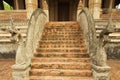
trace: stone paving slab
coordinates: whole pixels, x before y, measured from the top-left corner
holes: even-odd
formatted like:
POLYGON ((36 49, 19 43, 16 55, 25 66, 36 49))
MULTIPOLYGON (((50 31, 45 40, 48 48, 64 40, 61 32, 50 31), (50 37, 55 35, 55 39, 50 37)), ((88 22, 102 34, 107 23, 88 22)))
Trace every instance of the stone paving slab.
POLYGON ((14 64, 15 60, 11 59, 0 59, 0 80, 13 80, 12 77, 12 71, 11 66, 14 64))

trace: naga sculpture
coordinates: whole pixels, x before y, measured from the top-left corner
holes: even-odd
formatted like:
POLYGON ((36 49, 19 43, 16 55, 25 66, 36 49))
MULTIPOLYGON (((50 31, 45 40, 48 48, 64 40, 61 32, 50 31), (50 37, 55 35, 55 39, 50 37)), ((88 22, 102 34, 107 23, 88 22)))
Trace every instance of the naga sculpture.
POLYGON ((108 43, 110 41, 108 37, 109 34, 114 30, 111 25, 112 21, 112 13, 110 19, 109 18, 109 22, 105 29, 103 30, 102 31, 99 36, 99 38, 97 38, 96 33, 95 25, 94 20, 91 13, 90 12, 87 8, 85 8, 79 13, 78 17, 78 21, 80 24, 82 28, 84 34, 85 40, 86 38, 86 43, 88 50, 88 52, 90 56, 92 61, 92 65, 93 75, 95 79, 96 80, 110 80, 109 71, 110 71, 110 67, 109 66, 108 67, 106 63, 107 59, 107 56, 105 50, 105 48, 104 48, 107 42, 108 43))
MULTIPOLYGON (((23 39, 22 34, 18 31, 20 30, 16 29, 13 23, 13 19, 11 17, 10 21, 10 25, 12 25, 8 28, 1 28, 1 30, 5 31, 11 34, 11 39, 10 37, 11 42, 17 45, 18 47, 16 53, 16 62, 15 60, 16 64, 12 67, 21 67, 22 66, 23 67, 23 64, 27 63, 26 62, 26 55, 24 53, 25 49, 24 51, 25 47, 25 43, 23 39)), ((25 67, 27 66, 24 66, 24 68, 25 67)))

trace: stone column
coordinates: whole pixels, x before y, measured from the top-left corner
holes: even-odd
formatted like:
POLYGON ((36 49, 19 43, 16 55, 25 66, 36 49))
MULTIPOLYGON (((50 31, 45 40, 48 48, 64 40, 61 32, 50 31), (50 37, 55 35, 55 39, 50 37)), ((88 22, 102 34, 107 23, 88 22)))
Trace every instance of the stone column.
POLYGON ((19 8, 18 0, 14 0, 15 5, 15 9, 18 10, 19 8))
POLYGON ((115 0, 110 0, 109 7, 109 13, 113 12, 112 11, 112 8, 115 0))
POLYGON ((101 10, 101 0, 89 0, 89 8, 91 12, 93 15, 94 19, 99 19, 100 18, 101 10))
POLYGON ((49 21, 49 10, 47 0, 41 0, 42 4, 42 8, 43 10, 46 14, 47 16, 49 21))
POLYGON ((30 19, 31 15, 36 8, 37 10, 38 4, 38 0, 26 0, 26 6, 27 14, 27 18, 30 19))

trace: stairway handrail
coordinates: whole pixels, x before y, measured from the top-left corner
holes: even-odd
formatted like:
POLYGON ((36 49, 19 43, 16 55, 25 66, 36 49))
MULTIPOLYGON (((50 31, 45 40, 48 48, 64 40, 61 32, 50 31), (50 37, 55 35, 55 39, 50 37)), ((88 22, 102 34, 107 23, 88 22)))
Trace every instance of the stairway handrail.
POLYGON ((88 52, 92 60, 92 62, 94 65, 101 66, 102 67, 107 66, 106 61, 107 61, 107 57, 103 44, 104 46, 104 35, 106 34, 102 34, 102 37, 98 38, 97 39, 95 25, 93 17, 89 10, 87 8, 83 8, 85 9, 81 9, 83 10, 79 13, 78 18, 78 22, 80 23, 80 27, 82 27, 83 33, 86 40, 86 44, 88 49, 88 52))
POLYGON ((27 68, 28 68, 31 63, 31 59, 33 56, 33 55, 35 52, 37 45, 38 44, 42 34, 44 27, 44 26, 47 21, 47 16, 43 10, 41 9, 36 9, 32 14, 28 24, 27 35, 27 37, 25 42, 22 40, 21 40, 17 43, 19 44, 18 47, 16 54, 16 61, 15 65, 14 65, 11 67, 15 70, 21 69, 23 70, 27 68))
POLYGON ((92 65, 93 75, 95 80, 99 80, 103 79, 106 80, 110 80, 109 71, 110 71, 110 67, 108 65, 107 67, 106 60, 107 62, 107 57, 104 47, 104 43, 106 39, 105 40, 104 35, 108 34, 108 31, 107 30, 103 30, 100 34, 100 38, 97 39, 95 25, 94 20, 91 13, 90 12, 87 8, 85 8, 79 13, 78 17, 78 21, 80 25, 81 29, 82 27, 83 33, 85 38, 88 51, 88 52, 90 56, 92 61, 92 65))
POLYGON ((96 55, 97 44, 96 46, 97 42, 97 38, 95 33, 96 33, 94 20, 93 17, 87 8, 82 9, 81 11, 78 15, 78 22, 80 23, 80 27, 82 28, 84 36, 86 40, 86 43, 88 50, 87 54, 88 52, 91 58, 95 57, 93 56, 96 55), (81 20, 82 19, 84 20, 81 20))

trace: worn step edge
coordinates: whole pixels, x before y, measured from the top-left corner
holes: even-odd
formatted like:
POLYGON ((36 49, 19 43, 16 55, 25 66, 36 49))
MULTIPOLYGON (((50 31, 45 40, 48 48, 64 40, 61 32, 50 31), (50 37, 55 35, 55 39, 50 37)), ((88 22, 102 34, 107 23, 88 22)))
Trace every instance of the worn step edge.
POLYGON ((33 80, 95 80, 91 77, 75 77, 71 76, 73 77, 67 76, 30 76, 30 78, 28 79, 33 80))
POLYGON ((39 76, 74 76, 87 77, 91 77, 92 75, 92 71, 90 70, 72 70, 66 69, 68 70, 64 69, 34 69, 30 70, 30 75, 39 76))
POLYGON ((38 49, 37 47, 36 51, 39 52, 45 52, 43 53, 48 52, 56 52, 61 53, 70 52, 68 53, 72 52, 76 53, 77 52, 82 53, 86 53, 87 51, 87 49, 79 50, 81 49, 63 49, 65 48, 61 49, 38 49))
POLYGON ((32 62, 85 62, 89 63, 91 59, 89 58, 44 58, 34 57, 32 60, 32 62))
MULTIPOLYGON (((87 50, 87 48, 83 47, 85 48, 80 47, 76 48, 66 48, 68 47, 58 48, 59 47, 55 48, 57 47, 51 48, 39 48, 39 47, 36 49, 40 50, 38 49, 43 49, 48 50, 46 49, 52 50, 56 49, 57 50, 62 50, 60 49, 69 50, 87 50)), ((56 46, 58 46, 57 44, 56 46)), ((69 46, 68 44, 67 46, 69 46)), ((52 45, 52 44, 51 43, 51 45, 52 45)))
POLYGON ((54 62, 48 62, 47 63, 45 62, 46 63, 42 62, 37 63, 39 62, 35 63, 34 62, 31 64, 31 68, 34 69, 71 69, 72 70, 73 69, 84 70, 82 69, 86 70, 90 70, 91 68, 91 63, 77 63, 73 62, 75 63, 71 63, 67 62, 69 63, 65 62, 67 63, 56 62, 52 63, 54 62))
POLYGON ((60 53, 62 54, 58 53, 35 53, 34 56, 37 57, 48 57, 52 58, 50 57, 55 58, 53 57, 58 58, 89 58, 89 54, 84 54, 86 53, 82 54, 84 53, 79 54, 81 53, 69 54, 60 53))

